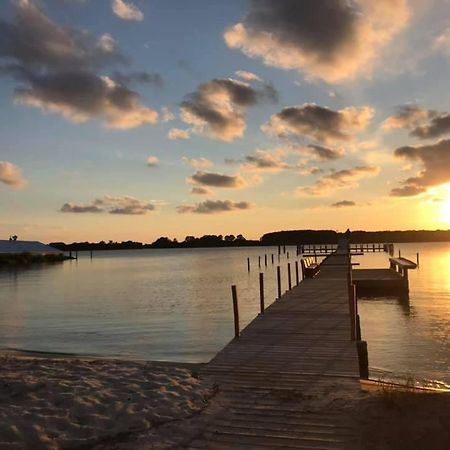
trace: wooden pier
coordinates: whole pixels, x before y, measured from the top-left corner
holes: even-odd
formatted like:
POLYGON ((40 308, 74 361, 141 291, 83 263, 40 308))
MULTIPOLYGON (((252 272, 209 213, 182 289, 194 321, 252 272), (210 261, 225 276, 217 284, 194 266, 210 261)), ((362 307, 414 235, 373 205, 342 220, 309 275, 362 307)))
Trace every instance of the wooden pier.
POLYGON ((357 395, 360 390, 360 373, 357 346, 355 292, 351 283, 351 266, 347 242, 343 241, 321 265, 320 270, 314 278, 305 280, 283 295, 254 320, 201 370, 201 376, 211 379, 216 385, 218 390, 217 402, 222 406, 205 432, 190 444, 190 448, 227 449, 267 449, 284 448, 332 450, 358 448, 358 440, 353 421, 331 404, 338 398, 357 395))

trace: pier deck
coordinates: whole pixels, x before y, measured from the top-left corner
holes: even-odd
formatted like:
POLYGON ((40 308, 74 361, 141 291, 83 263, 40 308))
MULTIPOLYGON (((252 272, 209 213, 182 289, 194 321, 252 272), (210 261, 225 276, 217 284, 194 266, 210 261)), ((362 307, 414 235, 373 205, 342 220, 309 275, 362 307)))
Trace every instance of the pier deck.
POLYGON ((358 359, 355 341, 350 341, 350 323, 348 281, 348 257, 345 250, 339 250, 326 260, 315 278, 305 280, 277 300, 245 328, 238 339, 234 339, 202 369, 201 376, 211 378, 218 387, 218 401, 224 409, 214 419, 203 436, 191 443, 191 448, 244 449, 294 448, 299 449, 345 449, 358 448, 354 423, 333 406, 336 400, 357 395, 360 389, 358 359))

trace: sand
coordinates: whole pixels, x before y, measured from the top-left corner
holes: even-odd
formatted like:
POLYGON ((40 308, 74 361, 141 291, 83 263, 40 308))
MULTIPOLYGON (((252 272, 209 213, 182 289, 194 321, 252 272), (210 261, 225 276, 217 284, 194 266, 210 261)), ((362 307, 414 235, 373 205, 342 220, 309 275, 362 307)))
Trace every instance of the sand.
MULTIPOLYGON (((190 443, 201 439, 215 419, 227 416, 226 393, 207 379, 202 379, 197 375, 198 365, 128 361, 123 360, 50 357, 35 357, 13 354, 0 354, 0 449, 94 449, 99 450, 170 449, 189 448, 190 443)), ((378 387, 368 392, 363 390, 354 397, 341 396, 337 390, 322 398, 308 398, 284 392, 284 401, 309 411, 336 411, 356 426, 359 436, 358 450, 446 450, 450 441, 450 394, 418 393, 410 388, 400 392, 396 387, 378 387)))
POLYGON ((112 360, 99 360, 64 358, 40 358, 11 355, 0 355, 0 449, 115 448, 121 443, 125 449, 127 440, 136 441, 145 435, 146 448, 173 448, 186 441, 196 432, 195 426, 167 427, 183 421, 187 424, 205 408, 214 393, 213 387, 206 382, 199 380, 191 369, 183 365, 112 360))

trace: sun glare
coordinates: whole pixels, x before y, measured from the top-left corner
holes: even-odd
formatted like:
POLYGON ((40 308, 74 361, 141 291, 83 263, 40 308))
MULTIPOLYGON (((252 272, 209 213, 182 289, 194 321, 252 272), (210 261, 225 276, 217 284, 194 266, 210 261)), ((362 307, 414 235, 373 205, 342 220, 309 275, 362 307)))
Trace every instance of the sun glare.
POLYGON ((442 220, 446 221, 446 222, 450 223, 450 196, 448 197, 442 201, 440 208, 441 210, 441 214, 442 220))

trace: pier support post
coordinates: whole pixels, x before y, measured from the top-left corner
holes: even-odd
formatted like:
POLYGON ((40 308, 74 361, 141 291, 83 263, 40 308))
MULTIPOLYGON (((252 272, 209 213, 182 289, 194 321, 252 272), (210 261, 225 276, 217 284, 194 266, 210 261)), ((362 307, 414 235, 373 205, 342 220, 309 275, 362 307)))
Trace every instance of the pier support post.
POLYGON ((94 258, 93 257, 93 253, 91 249, 90 254, 90 259, 94 258))
POLYGON ((290 290, 292 289, 291 272, 291 267, 290 263, 287 264, 288 274, 288 289, 290 290))
POLYGON ((232 285, 231 289, 232 289, 233 312, 234 314, 234 322, 235 338, 239 338, 240 333, 239 322, 238 300, 236 285, 232 285))
POLYGON ((281 298, 281 275, 280 266, 277 266, 277 288, 278 298, 281 298))
POLYGON ((419 253, 417 253, 416 256, 416 262, 418 268, 419 266, 419 253))
POLYGON ((247 269, 249 273, 250 271, 250 259, 251 258, 247 257, 247 269))
POLYGON ((258 256, 258 267, 261 267, 261 256, 258 256))
POLYGON ((300 284, 299 283, 299 274, 298 261, 295 261, 295 267, 296 281, 296 285, 300 284))
POLYGON ((265 253, 264 258, 265 267, 267 267, 267 253, 266 255, 265 253))
POLYGON ((272 252, 271 257, 271 263, 274 264, 274 255, 272 252))
POLYGON ((260 313, 263 314, 264 314, 265 307, 264 302, 264 274, 260 272, 259 277, 260 296, 260 313))
POLYGON ((359 366, 360 378, 364 379, 368 379, 369 377, 369 370, 368 353, 367 342, 361 340, 357 342, 357 346, 359 366))

